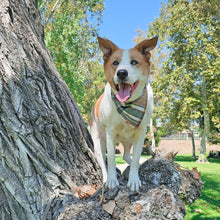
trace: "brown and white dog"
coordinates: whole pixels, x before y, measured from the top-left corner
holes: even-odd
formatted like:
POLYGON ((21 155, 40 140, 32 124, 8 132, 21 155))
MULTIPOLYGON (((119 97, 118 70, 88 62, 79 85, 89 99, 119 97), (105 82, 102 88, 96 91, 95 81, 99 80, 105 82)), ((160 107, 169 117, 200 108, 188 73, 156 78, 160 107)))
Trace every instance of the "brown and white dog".
POLYGON ((107 83, 104 92, 94 105, 91 116, 90 125, 91 133, 94 144, 95 155, 101 167, 103 175, 103 180, 108 188, 112 189, 118 185, 119 183, 116 176, 115 153, 115 148, 116 142, 124 144, 124 159, 130 166, 129 180, 127 186, 133 191, 137 191, 141 186, 141 182, 138 175, 139 161, 141 154, 148 123, 149 123, 153 110, 153 93, 150 85, 148 81, 150 70, 150 51, 156 47, 158 37, 143 41, 135 46, 135 47, 128 50, 122 50, 109 40, 98 37, 99 46, 103 53, 104 66, 104 70, 107 83), (108 160, 108 173, 106 169, 105 156, 106 150, 107 148, 108 160), (130 157, 130 149, 133 144, 133 158, 130 157))

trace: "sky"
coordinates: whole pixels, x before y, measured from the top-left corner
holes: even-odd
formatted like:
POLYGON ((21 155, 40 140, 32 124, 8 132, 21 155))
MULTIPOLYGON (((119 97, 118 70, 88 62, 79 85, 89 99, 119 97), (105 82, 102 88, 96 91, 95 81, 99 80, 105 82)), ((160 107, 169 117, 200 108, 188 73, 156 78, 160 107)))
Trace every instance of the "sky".
POLYGON ((116 44, 119 48, 126 49, 130 48, 134 46, 133 38, 138 35, 136 30, 139 29, 144 30, 148 30, 148 24, 154 21, 154 18, 159 16, 161 6, 162 6, 161 2, 167 3, 167 0, 109 0, 105 0, 105 8, 103 12, 103 23, 100 25, 98 33, 100 37, 104 37, 109 39, 116 44))

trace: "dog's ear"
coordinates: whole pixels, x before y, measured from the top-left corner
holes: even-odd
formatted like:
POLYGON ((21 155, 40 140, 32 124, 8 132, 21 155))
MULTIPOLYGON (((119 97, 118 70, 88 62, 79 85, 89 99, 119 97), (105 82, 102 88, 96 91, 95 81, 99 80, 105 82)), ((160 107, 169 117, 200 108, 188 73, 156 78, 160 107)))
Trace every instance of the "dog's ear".
POLYGON ((104 59, 110 56, 111 56, 111 55, 113 52, 114 51, 119 48, 112 42, 110 40, 99 37, 97 37, 98 39, 99 46, 104 55, 103 57, 104 59))
POLYGON ((158 40, 158 36, 156 36, 156 37, 149 39, 143 41, 135 46, 135 48, 139 50, 139 53, 140 51, 143 55, 148 56, 149 53, 150 55, 149 51, 153 50, 156 46, 158 40))

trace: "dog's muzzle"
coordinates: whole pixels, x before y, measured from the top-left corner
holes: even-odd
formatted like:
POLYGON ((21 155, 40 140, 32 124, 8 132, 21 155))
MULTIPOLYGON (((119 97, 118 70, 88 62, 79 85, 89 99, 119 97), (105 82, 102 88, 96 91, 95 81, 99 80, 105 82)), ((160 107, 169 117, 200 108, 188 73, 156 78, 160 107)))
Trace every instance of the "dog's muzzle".
POLYGON ((128 71, 125 69, 119 69, 117 72, 117 76, 119 80, 119 82, 125 82, 127 77, 128 77, 128 71))

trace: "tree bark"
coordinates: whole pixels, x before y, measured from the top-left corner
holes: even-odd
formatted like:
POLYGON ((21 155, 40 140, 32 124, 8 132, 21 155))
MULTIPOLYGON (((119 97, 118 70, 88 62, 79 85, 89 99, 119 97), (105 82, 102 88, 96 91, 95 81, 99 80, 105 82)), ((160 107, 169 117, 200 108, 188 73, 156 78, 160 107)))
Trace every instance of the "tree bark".
POLYGON ((141 190, 137 192, 131 192, 126 186, 129 173, 129 166, 120 177, 120 185, 113 190, 104 190, 100 189, 91 197, 86 201, 82 201, 78 203, 68 205, 58 218, 60 220, 79 220, 102 219, 135 220, 139 219, 144 220, 165 220, 172 219, 183 220, 186 213, 185 204, 194 202, 200 195, 203 184, 200 178, 200 175, 194 167, 193 170, 182 170, 178 164, 172 162, 173 156, 172 152, 165 155, 165 156, 157 154, 140 166, 139 175, 143 186, 141 190))
POLYGON ((202 130, 202 137, 200 145, 200 152, 199 157, 197 161, 198 162, 208 162, 207 158, 206 157, 206 143, 208 135, 210 131, 210 125, 208 109, 207 104, 206 85, 206 81, 204 73, 203 72, 202 79, 201 89, 202 97, 203 112, 204 116, 204 128, 202 130))
POLYGON ((150 124, 150 130, 152 142, 151 147, 151 149, 154 153, 155 151, 156 145, 155 144, 154 129, 153 123, 153 119, 151 117, 150 124))
POLYGON ((191 133, 192 147, 192 158, 195 159, 196 159, 195 145, 194 133, 192 128, 189 128, 189 130, 191 133))
POLYGON ((191 132, 192 136, 192 144, 193 154, 192 155, 193 159, 196 159, 195 146, 194 133, 193 131, 191 132))
POLYGON ((35 219, 56 219, 59 214, 68 202, 75 200, 74 193, 79 185, 92 184, 101 184, 101 171, 92 153, 92 141, 82 119, 77 106, 70 94, 66 85, 53 65, 52 60, 44 44, 44 35, 36 0, 1 0, 0 9, 0 128, 0 219, 35 219))

